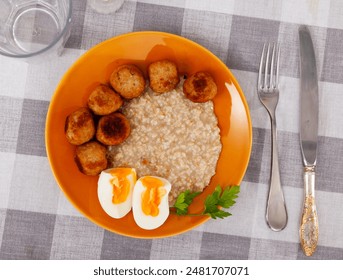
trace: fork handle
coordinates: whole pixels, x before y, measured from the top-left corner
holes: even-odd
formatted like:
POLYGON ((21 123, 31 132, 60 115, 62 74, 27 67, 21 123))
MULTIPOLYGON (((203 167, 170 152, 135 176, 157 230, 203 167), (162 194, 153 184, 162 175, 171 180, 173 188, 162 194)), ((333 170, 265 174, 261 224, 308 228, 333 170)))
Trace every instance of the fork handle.
POLYGON ((279 163, 278 157, 277 138, 276 125, 275 116, 271 116, 272 126, 272 153, 271 174, 269 190, 266 212, 266 220, 268 225, 272 230, 276 231, 280 231, 286 227, 288 218, 283 192, 281 186, 279 163))

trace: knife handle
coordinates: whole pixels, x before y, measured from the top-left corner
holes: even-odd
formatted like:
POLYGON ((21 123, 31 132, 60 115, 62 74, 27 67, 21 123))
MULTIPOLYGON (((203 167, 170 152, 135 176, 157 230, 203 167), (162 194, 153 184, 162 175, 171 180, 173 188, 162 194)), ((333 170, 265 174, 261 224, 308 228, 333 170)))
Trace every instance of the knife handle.
POLYGON ((318 240, 319 229, 318 224, 318 220, 315 201, 315 166, 305 167, 304 172, 304 203, 302 216, 300 230, 300 236, 301 246, 305 255, 310 257, 315 251, 317 246, 318 240))

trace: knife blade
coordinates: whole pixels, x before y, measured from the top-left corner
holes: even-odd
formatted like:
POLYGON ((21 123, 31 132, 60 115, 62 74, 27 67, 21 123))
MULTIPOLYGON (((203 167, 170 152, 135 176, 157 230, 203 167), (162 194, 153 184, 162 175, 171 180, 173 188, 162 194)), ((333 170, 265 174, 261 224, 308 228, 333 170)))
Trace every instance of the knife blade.
POLYGON ((318 220, 315 199, 315 173, 317 157, 319 109, 318 94, 318 81, 315 54, 313 44, 309 30, 306 26, 299 26, 300 57, 300 143, 304 169, 304 202, 300 228, 300 240, 303 251, 306 256, 311 256, 315 251, 317 246, 319 233, 318 220))

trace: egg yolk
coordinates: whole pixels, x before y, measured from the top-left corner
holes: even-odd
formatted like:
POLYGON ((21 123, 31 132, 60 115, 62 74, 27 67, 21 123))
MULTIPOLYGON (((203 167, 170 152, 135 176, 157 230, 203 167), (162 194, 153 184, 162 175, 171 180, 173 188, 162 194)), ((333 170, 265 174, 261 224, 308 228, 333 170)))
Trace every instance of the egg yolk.
POLYGON ((128 168, 116 168, 116 169, 110 172, 113 177, 110 181, 111 184, 113 188, 112 204, 119 204, 125 202, 130 192, 130 182, 128 178, 127 178, 132 172, 132 170, 128 168))
POLYGON ((162 198, 167 192, 162 181, 157 178, 146 176, 148 177, 141 178, 142 185, 146 188, 142 195, 142 210, 144 214, 149 215, 155 217, 159 214, 159 208, 158 208, 162 198))

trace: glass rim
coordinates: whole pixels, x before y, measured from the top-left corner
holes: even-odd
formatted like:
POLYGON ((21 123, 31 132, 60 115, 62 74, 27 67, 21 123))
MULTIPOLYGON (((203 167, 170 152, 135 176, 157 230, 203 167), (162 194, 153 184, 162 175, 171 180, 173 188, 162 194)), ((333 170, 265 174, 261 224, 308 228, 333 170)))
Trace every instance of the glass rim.
POLYGON ((38 51, 26 54, 14 54, 4 53, 4 52, 0 50, 0 55, 7 56, 5 57, 20 58, 29 58, 45 52, 46 51, 50 49, 54 46, 56 45, 56 44, 63 36, 67 31, 71 23, 72 11, 72 0, 69 0, 69 9, 68 14, 66 19, 66 23, 63 29, 60 33, 49 45, 38 51))

